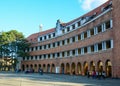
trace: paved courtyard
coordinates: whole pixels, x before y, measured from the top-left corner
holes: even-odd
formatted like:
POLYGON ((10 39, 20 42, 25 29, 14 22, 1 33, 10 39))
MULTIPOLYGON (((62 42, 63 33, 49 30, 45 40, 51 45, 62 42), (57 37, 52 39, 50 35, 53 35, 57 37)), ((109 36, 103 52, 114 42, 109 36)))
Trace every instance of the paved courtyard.
POLYGON ((0 73, 0 86, 120 86, 120 79, 99 79, 101 80, 89 78, 89 80, 87 77, 83 76, 72 76, 68 75, 56 74, 45 74, 41 75, 37 73, 32 74, 16 73, 0 73))

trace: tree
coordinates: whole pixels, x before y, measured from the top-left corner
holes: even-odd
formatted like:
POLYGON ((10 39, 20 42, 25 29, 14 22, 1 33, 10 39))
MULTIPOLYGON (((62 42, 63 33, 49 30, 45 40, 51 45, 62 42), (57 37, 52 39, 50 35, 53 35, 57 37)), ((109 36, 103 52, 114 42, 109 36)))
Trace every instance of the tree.
POLYGON ((31 45, 27 42, 27 41, 22 33, 15 30, 13 30, 6 32, 2 32, 2 34, 0 36, 0 53, 1 57, 9 57, 13 60, 11 61, 15 63, 13 63, 13 67, 15 70, 15 67, 18 61, 17 62, 17 58, 24 57, 28 56, 30 54, 24 51, 31 45))

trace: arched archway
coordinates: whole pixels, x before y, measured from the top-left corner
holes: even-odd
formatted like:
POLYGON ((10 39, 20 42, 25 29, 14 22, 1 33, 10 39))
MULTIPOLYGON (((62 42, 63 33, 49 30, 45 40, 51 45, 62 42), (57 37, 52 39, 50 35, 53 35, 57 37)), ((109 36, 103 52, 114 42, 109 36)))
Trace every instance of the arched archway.
POLYGON ((71 73, 74 74, 75 74, 75 70, 76 72, 75 67, 76 69, 75 63, 72 63, 71 66, 71 73))
POLYGON ((105 69, 106 67, 105 71, 106 69, 106 76, 108 77, 112 77, 112 64, 110 60, 107 60, 105 64, 105 69))
POLYGON ((51 72, 54 73, 55 73, 55 66, 56 65, 52 64, 51 72))
POLYGON ((37 72, 38 72, 37 65, 38 64, 34 64, 34 71, 37 72))
POLYGON ((62 63, 61 66, 61 73, 64 74, 64 63, 62 63))
POLYGON ((41 68, 41 64, 37 65, 40 67, 38 68, 41 68))
POLYGON ((95 71, 95 64, 92 60, 90 63, 90 71, 95 71))
POLYGON ((66 65, 66 74, 70 74, 70 66, 68 62, 66 65))
POLYGON ((50 64, 48 64, 47 67, 47 72, 50 73, 50 64))
POLYGON ((88 69, 88 63, 85 61, 83 65, 84 75, 87 75, 88 69))
POLYGON ((77 64, 77 71, 78 75, 81 75, 81 63, 79 61, 77 64))
POLYGON ((103 63, 100 59, 97 64, 98 68, 97 66, 98 69, 98 72, 101 73, 102 73, 103 69, 103 63))
POLYGON ((43 72, 46 72, 46 66, 47 65, 43 64, 43 72))
POLYGON ((33 65, 31 63, 30 68, 31 69, 33 69, 33 65))

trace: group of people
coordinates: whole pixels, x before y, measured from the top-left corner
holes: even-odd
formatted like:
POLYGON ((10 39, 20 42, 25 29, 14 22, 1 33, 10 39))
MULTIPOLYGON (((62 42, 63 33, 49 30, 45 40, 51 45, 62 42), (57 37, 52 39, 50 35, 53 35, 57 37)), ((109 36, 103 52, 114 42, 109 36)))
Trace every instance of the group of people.
POLYGON ((91 71, 93 72, 88 71, 87 74, 88 78, 92 77, 94 80, 96 78, 101 79, 101 78, 105 79, 106 78, 106 74, 105 71, 100 72, 96 71, 91 71))

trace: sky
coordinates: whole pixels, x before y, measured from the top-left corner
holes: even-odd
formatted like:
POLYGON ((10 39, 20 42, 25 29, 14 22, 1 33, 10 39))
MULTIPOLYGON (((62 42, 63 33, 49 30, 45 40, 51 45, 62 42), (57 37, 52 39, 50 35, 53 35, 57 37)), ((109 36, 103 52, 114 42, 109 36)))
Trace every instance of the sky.
POLYGON ((56 22, 59 18, 60 19, 62 23, 63 22, 65 23, 70 21, 81 16, 95 8, 107 1, 109 0, 0 0, 0 32, 5 31, 16 30, 23 33, 25 37, 27 37, 32 34, 40 31, 39 27, 42 23, 42 31, 44 31, 55 27, 56 26, 56 22))

